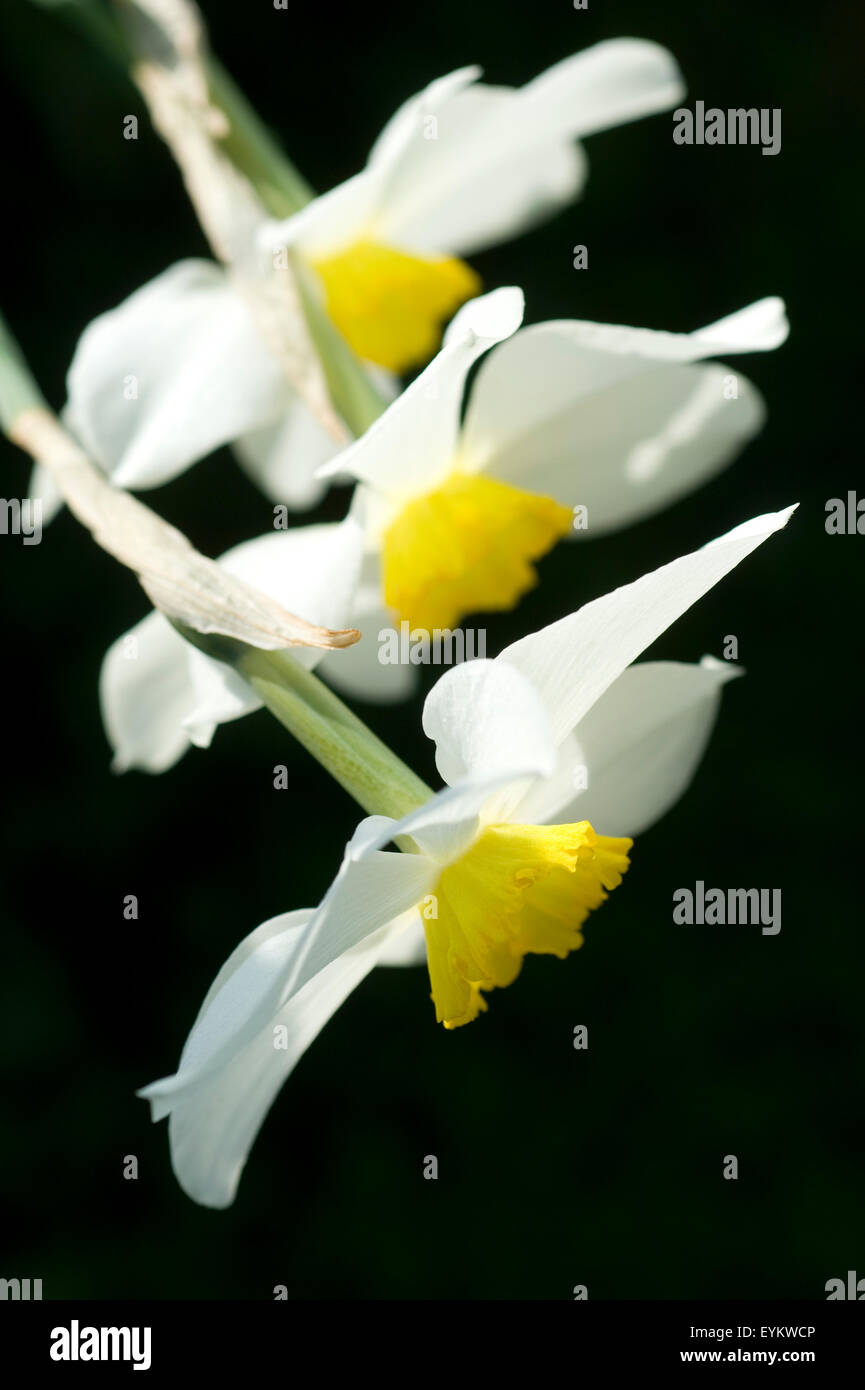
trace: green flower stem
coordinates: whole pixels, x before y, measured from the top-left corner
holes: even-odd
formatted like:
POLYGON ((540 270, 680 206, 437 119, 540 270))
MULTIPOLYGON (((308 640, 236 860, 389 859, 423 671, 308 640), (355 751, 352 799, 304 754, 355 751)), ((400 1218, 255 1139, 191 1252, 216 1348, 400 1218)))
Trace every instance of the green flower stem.
MULTIPOLYGON (((314 191, 306 182, 228 73, 215 57, 208 53, 204 57, 209 93, 214 105, 222 110, 229 123, 229 134, 221 143, 227 155, 253 185, 269 212, 278 217, 286 217, 298 211, 315 197, 314 191)), ((74 24, 114 63, 129 74, 136 58, 123 21, 135 23, 136 11, 121 0, 111 10, 93 0, 55 0, 74 24)))
POLYGON ((280 218, 292 215, 313 199, 314 191, 288 158, 229 74, 214 57, 208 56, 206 63, 209 91, 214 104, 224 111, 230 126, 229 134, 220 144, 235 165, 250 181, 270 213, 280 218))
MULTIPOLYGON (((174 625, 184 638, 210 656, 232 665, 276 717, 367 812, 398 819, 428 801, 434 793, 326 686, 285 651, 263 651, 225 637, 204 635, 176 621, 174 625)), ((0 314, 0 428, 14 440, 17 421, 30 410, 50 411, 16 342, 0 314)), ((396 841, 407 852, 417 848, 407 836, 396 841)))
MULTIPOLYGON (((268 709, 354 798, 367 813, 399 818, 428 801, 434 793, 320 680, 283 651, 269 652, 248 648, 233 664, 259 696, 268 709)), ((400 838, 401 848, 414 848, 400 838)))
MULTIPOLYGON (((402 762, 318 677, 292 658, 287 650, 265 651, 216 634, 203 634, 171 620, 182 636, 208 656, 229 665, 251 686, 267 709, 328 772, 350 794, 367 813, 399 819, 429 801, 435 793, 402 762)), ((417 847, 407 835, 395 841, 406 851, 417 852, 417 847)))
POLYGON ((299 256, 293 255, 291 259, 292 269, 310 335, 323 369, 332 403, 349 429, 356 438, 361 436, 386 408, 387 402, 371 380, 367 372, 328 316, 308 270, 299 256))
POLYGON ((120 24, 115 13, 101 0, 33 0, 37 7, 61 13, 70 26, 75 28, 110 61, 124 69, 129 69, 130 53, 120 24))

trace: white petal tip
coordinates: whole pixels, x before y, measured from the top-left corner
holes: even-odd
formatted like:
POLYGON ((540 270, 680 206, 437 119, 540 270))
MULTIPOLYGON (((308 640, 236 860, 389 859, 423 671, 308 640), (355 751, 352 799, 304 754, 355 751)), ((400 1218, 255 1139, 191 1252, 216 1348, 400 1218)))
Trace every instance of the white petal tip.
POLYGON ((717 658, 710 654, 706 654, 702 656, 699 664, 702 669, 713 672, 721 683, 741 677, 746 674, 745 668, 734 662, 717 658))
POLYGON ((798 502, 777 512, 764 514, 751 519, 734 528, 728 533, 709 542, 709 547, 725 544, 732 540, 738 540, 753 536, 765 537, 784 528, 790 518, 799 506, 798 502))
POLYGON ((113 485, 118 488, 129 491, 146 488, 146 483, 141 481, 145 471, 141 468, 140 464, 134 458, 131 462, 124 460, 115 468, 110 471, 110 478, 113 485))
POLYGON ((171 1103, 161 1092, 162 1082, 154 1082, 136 1091, 135 1096, 149 1104, 151 1109, 151 1122, 156 1123, 168 1116, 171 1110, 171 1103))
POLYGON ((782 529, 790 518, 798 508, 800 504, 797 502, 774 514, 776 523, 772 528, 773 530, 782 529))
POLYGON ((183 720, 181 725, 191 745, 201 749, 210 748, 217 726, 214 722, 198 722, 197 716, 193 715, 183 720))
POLYGON ((770 350, 782 345, 789 335, 790 326, 786 311, 785 301, 780 296, 770 296, 754 303, 747 312, 750 316, 755 339, 754 346, 761 349, 770 350))
POLYGON ((712 342, 714 353, 719 355, 726 351, 741 353, 774 350, 783 344, 789 335, 790 327, 786 312, 785 300, 777 296, 769 296, 757 301, 713 324, 695 336, 712 342))
POLYGON ((524 292, 518 287, 504 287, 470 301, 460 309, 452 321, 445 336, 445 345, 468 338, 485 339, 492 343, 501 341, 511 336, 522 323, 525 306, 524 292))

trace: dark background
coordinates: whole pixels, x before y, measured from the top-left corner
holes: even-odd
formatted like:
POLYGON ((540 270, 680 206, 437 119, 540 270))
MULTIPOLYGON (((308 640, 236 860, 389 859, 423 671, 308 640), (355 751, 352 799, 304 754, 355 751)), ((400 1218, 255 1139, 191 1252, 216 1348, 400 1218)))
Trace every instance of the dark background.
MULTIPOLYGON (((725 474, 663 514, 611 538, 557 550, 518 612, 487 621, 490 651, 756 514, 800 500, 796 518, 666 634, 651 655, 694 661, 735 633, 748 678, 727 689, 717 732, 690 792, 635 848, 632 872, 567 963, 535 957, 476 1025, 448 1034, 435 1026, 422 971, 376 971, 328 1026, 283 1090, 255 1146, 234 1207, 220 1214, 193 1206, 171 1176, 165 1126, 153 1127, 135 1088, 172 1070, 205 990, 230 949, 260 920, 321 898, 359 812, 265 712, 221 728, 209 753, 193 751, 169 774, 112 776, 95 693, 104 648, 147 610, 139 588, 64 514, 35 547, 1 537, 5 716, 4 733, 0 1276, 43 1278, 45 1297, 268 1298, 279 1283, 295 1298, 567 1298, 583 1282, 592 1298, 823 1298, 826 1279, 865 1269, 860 779, 861 538, 825 535, 824 502, 861 485, 860 335, 863 10, 855 3, 599 3, 441 0, 393 15, 371 8, 204 1, 214 47, 318 189, 354 173, 395 105, 436 75, 477 60, 492 82, 521 83, 564 55, 603 38, 632 34, 664 42, 679 58, 692 103, 783 108, 783 152, 768 159, 756 147, 676 148, 669 114, 591 138, 585 199, 531 235, 474 260, 487 285, 524 284, 530 321, 569 316, 689 331, 770 292, 787 297, 793 335, 780 352, 740 359, 769 402, 769 426, 725 474), (783 930, 673 926, 671 892, 700 878, 708 884, 781 887, 783 930), (571 269, 573 243, 588 244, 590 270, 571 269), (292 790, 273 790, 273 764, 288 764, 292 790), (739 1181, 721 1179, 725 1154, 739 1156, 739 1181), (575 1024, 589 1025, 589 1051, 573 1051, 575 1024), (439 1181, 422 1180, 425 1154, 439 1156, 439 1181), (140 920, 122 919, 127 893, 139 895, 140 920), (122 1179, 127 1154, 139 1156, 139 1181, 122 1179)), ((52 12, 11 0, 0 11, 4 217, 2 305, 52 403, 62 404, 66 368, 83 325, 179 258, 207 253, 174 167, 126 80, 52 12), (138 143, 121 138, 126 113, 142 116, 138 143)), ((268 527, 270 511, 225 450, 147 499, 212 555, 268 527)), ((422 775, 435 776, 415 704, 360 711, 422 775)), ((5 495, 25 496, 28 463, 0 441, 5 495)), ((339 517, 346 496, 335 492, 318 515, 339 517)))

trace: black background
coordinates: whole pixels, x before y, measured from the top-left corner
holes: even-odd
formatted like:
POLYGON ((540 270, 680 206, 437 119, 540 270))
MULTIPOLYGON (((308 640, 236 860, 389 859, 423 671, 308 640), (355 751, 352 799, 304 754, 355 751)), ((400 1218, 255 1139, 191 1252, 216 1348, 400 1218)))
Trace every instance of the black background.
MULTIPOLYGON (((475 61, 492 82, 521 83, 572 50, 627 33, 669 45, 685 71, 689 104, 783 108, 783 151, 771 159, 754 147, 677 148, 669 113, 589 139, 590 180, 583 200, 534 233, 474 260, 487 285, 524 284, 530 321, 569 316, 689 331, 770 292, 786 296, 793 332, 784 349, 740 361, 770 404, 768 428, 724 475, 661 515, 608 539, 559 549, 542 566, 542 585, 512 614, 488 619, 489 651, 758 513, 801 501, 796 518, 664 636, 651 655, 694 661, 735 633, 748 678, 727 689, 717 732, 691 790, 637 845, 627 883, 590 925, 585 948, 565 963, 536 957, 477 1025, 448 1034, 435 1027, 423 971, 376 971, 328 1026, 285 1087, 254 1149, 234 1208, 219 1214, 194 1207, 172 1179, 164 1126, 152 1127, 134 1088, 171 1071, 203 994, 228 951, 260 920, 321 898, 359 812, 264 712, 220 729, 209 753, 194 751, 163 777, 112 776, 95 693, 104 648, 147 610, 138 587, 64 514, 36 547, 1 537, 5 716, 4 731, 0 1276, 43 1278, 45 1298, 264 1298, 285 1283, 292 1298, 568 1298, 578 1282, 595 1298, 823 1298, 826 1279, 865 1269, 863 1190, 860 650, 862 538, 824 533, 824 502, 861 487, 860 289, 863 10, 855 4, 646 4, 443 0, 400 10, 204 0, 214 48, 319 190, 354 173, 391 110, 434 76, 475 61), (746 928, 674 927, 671 892, 700 878, 708 884, 781 887, 785 914, 779 937, 746 928), (291 790, 272 789, 273 764, 289 765, 291 790), (574 243, 589 246, 589 271, 571 269, 574 243), (722 1180, 723 1155, 739 1156, 739 1181, 722 1180), (575 1024, 589 1025, 589 1051, 573 1051, 575 1024), (439 1156, 439 1181, 422 1180, 425 1154, 439 1156), (122 919, 127 893, 139 895, 140 920, 122 919), (139 1180, 122 1179, 124 1155, 139 1157, 139 1180)), ((4 216, 1 304, 50 400, 63 403, 65 371, 83 325, 179 258, 207 252, 172 163, 127 81, 52 12, 10 0, 0 10, 4 216), (127 113, 142 117, 138 142, 121 138, 127 113)), ((147 499, 211 555, 267 528, 271 511, 224 450, 147 499)), ((360 710, 424 776, 435 776, 415 701, 393 711, 360 710)), ((5 496, 26 495, 27 460, 0 441, 5 496)), ((347 496, 335 492, 318 515, 339 517, 347 496)))

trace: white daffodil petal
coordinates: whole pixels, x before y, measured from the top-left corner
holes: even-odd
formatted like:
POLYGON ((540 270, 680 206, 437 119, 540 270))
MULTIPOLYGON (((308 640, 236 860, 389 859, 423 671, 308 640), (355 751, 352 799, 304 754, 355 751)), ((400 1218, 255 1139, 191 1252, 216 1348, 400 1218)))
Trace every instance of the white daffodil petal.
POLYGON ((464 779, 528 768, 537 769, 538 775, 550 775, 556 764, 556 745, 546 708, 536 690, 521 672, 505 662, 480 659, 454 666, 442 675, 426 697, 422 720, 424 732, 436 743, 436 766, 444 781, 453 787, 464 779))
POLYGON ((514 823, 527 824, 564 823, 566 819, 564 812, 575 797, 575 786, 581 769, 585 769, 585 755, 575 733, 570 733, 558 743, 556 767, 549 777, 535 779, 527 786, 518 800, 512 805, 510 818, 514 823))
MULTIPOLYGON (((296 528, 286 531, 275 531, 235 547, 220 557, 220 564, 311 623, 327 627, 342 627, 350 610, 362 556, 362 534, 356 522, 351 517, 340 523, 296 528)), ((259 709, 262 702, 249 685, 229 665, 219 662, 190 647, 187 656, 191 681, 195 694, 194 706, 183 721, 190 742, 199 747, 209 747, 216 727, 259 709)), ((325 655, 325 649, 299 646, 290 650, 291 659, 311 670, 325 655)))
POLYGON ((209 748, 217 727, 254 712, 262 707, 262 702, 249 685, 229 665, 215 660, 190 646, 186 655, 190 683, 193 693, 193 706, 183 720, 183 729, 192 745, 199 748, 209 748))
POLYGON ((319 675, 340 692, 354 698, 380 703, 391 703, 407 698, 418 684, 418 668, 408 662, 390 660, 395 644, 399 655, 399 635, 394 614, 384 606, 381 597, 381 563, 379 553, 373 552, 364 557, 354 602, 344 621, 361 632, 361 640, 352 646, 325 654, 318 668, 319 675))
POLYGON ((524 116, 536 126, 556 135, 578 138, 671 108, 685 95, 685 85, 672 53, 654 42, 629 37, 602 42, 557 63, 525 86, 520 93, 524 116))
POLYGON ((391 630, 395 618, 383 605, 362 616, 356 610, 347 621, 361 632, 361 640, 350 647, 325 654, 317 672, 340 694, 350 698, 377 704, 393 704, 409 698, 417 686, 419 678, 418 667, 404 662, 382 662, 381 653, 385 649, 380 642, 380 635, 391 630))
POLYGON ((385 830, 370 839, 370 831, 377 831, 386 818, 376 817, 361 823, 346 851, 342 866, 306 931, 286 985, 285 997, 302 988, 314 975, 385 925, 411 911, 435 885, 435 868, 423 855, 381 850, 373 846, 389 833, 385 830))
POLYGON ((373 146, 365 169, 328 192, 315 199, 298 213, 280 223, 271 223, 263 232, 263 243, 270 251, 280 246, 296 246, 311 259, 332 255, 353 242, 369 236, 376 227, 383 207, 387 205, 394 174, 398 174, 401 164, 410 161, 429 127, 428 123, 451 98, 480 75, 480 69, 468 67, 437 79, 402 105, 387 124, 373 146))
POLYGON ((574 199, 584 181, 586 165, 581 149, 564 136, 528 118, 519 92, 509 88, 475 84, 457 93, 418 128, 383 186, 371 230, 378 240, 422 253, 466 256, 515 235, 574 199), (434 129, 435 139, 424 133, 434 129))
MULTIPOLYGON (((472 467, 488 469, 497 475, 519 477, 525 486, 538 441, 554 461, 570 431, 575 449, 583 427, 582 413, 596 396, 610 426, 618 413, 635 407, 636 403, 614 391, 641 374, 662 372, 715 355, 770 350, 783 342, 789 330, 782 299, 768 298, 692 334, 680 334, 582 321, 551 321, 523 329, 495 348, 480 366, 468 403, 461 442, 462 451, 472 467)), ((657 432, 661 417, 657 409, 650 413, 648 424, 657 432)), ((634 420, 634 435, 639 440, 642 422, 639 416, 634 420)), ((655 375, 644 391, 654 391, 655 375)), ((659 378, 659 392, 664 392, 663 378, 659 378)))
MULTIPOLYGON (((309 623, 331 628, 342 628, 352 610, 363 558, 363 536, 360 526, 352 515, 342 521, 275 531, 236 546, 221 556, 219 562, 226 570, 254 586, 309 623)), ((326 648, 291 648, 291 657, 310 669, 321 660, 326 648)))
POLYGON ((575 198, 585 179, 586 163, 575 137, 671 107, 685 91, 672 56, 659 46, 635 39, 602 44, 561 62, 521 89, 465 84, 461 74, 434 100, 406 104, 375 148, 379 165, 386 163, 390 174, 379 195, 380 205, 372 226, 379 239, 416 250, 465 256, 517 234, 575 198))
POLYGON ((334 455, 338 447, 329 433, 325 431, 305 404, 292 393, 287 399, 287 409, 279 420, 248 433, 235 440, 233 448, 238 461, 259 489, 274 501, 299 511, 311 508, 319 501, 326 488, 316 475, 318 469, 334 455))
POLYGON ((285 409, 288 389, 280 365, 264 344, 243 299, 220 268, 206 261, 185 261, 175 265, 90 324, 79 341, 68 376, 69 408, 79 439, 92 458, 124 488, 155 487, 180 473, 187 465, 225 443, 280 418, 285 409))
MULTIPOLYGON (((161 614, 152 614, 112 646, 105 658, 100 681, 100 695, 104 724, 115 753, 114 767, 120 771, 135 767, 158 773, 170 767, 190 746, 208 747, 217 726, 260 708, 261 701, 232 667, 209 657, 184 641, 161 614)), ((343 626, 351 608, 362 556, 362 532, 351 516, 341 523, 276 531, 237 546, 221 557, 219 563, 309 622, 336 629, 343 626)), ((311 670, 324 655, 324 648, 292 648, 290 657, 311 670)))
MULTIPOLYGON (((300 924, 297 913, 286 914, 260 926, 228 961, 209 994, 186 1043, 177 1073, 152 1084, 139 1093, 152 1102, 155 1120, 161 1117, 226 1065, 273 1020, 275 1014, 315 976, 377 932, 410 912, 432 887, 435 869, 422 856, 368 849, 368 823, 362 822, 335 878, 319 907, 300 924)), ((374 818, 375 832, 383 818, 374 818)))
POLYGON ((493 779, 488 783, 469 783, 438 791, 432 799, 394 825, 392 835, 408 835, 417 843, 424 857, 441 866, 454 861, 468 848, 478 833, 482 808, 493 792, 499 789, 502 783, 512 779, 493 779))
POLYGON ((598 833, 616 836, 640 834, 657 820, 680 798, 692 779, 702 757, 718 713, 722 686, 743 672, 736 666, 705 657, 700 665, 666 662, 648 662, 627 668, 601 696, 560 751, 557 797, 552 798, 553 785, 533 787, 514 812, 515 819, 552 821, 562 823, 588 819, 598 833))
POLYGON ((232 1059, 268 1027, 286 999, 286 982, 315 913, 306 909, 281 915, 260 925, 229 957, 209 992, 183 1048, 177 1072, 142 1089, 137 1093, 151 1103, 153 1121, 163 1118, 180 1100, 188 1098, 204 1080, 219 1075, 232 1059))
POLYGON ((194 712, 196 696, 189 670, 188 653, 192 650, 160 613, 151 613, 110 647, 103 661, 99 684, 99 696, 103 722, 114 753, 113 768, 119 772, 134 768, 156 773, 164 771, 175 763, 189 747, 190 740, 183 728, 184 720, 194 712))
MULTIPOLYGON (((406 934, 407 919, 402 918, 375 933, 322 970, 261 1027, 247 1043, 226 1057, 222 1067, 202 1078, 181 1097, 163 1094, 160 1082, 138 1093, 150 1101, 155 1120, 170 1111, 169 1132, 173 1168, 180 1184, 190 1197, 206 1206, 221 1208, 231 1204, 250 1148, 280 1088, 310 1044, 348 996, 380 960, 384 952, 406 934)), ((205 1015, 211 998, 267 937, 275 934, 296 938, 314 914, 305 909, 263 925, 233 955, 217 979, 201 1013, 205 1015)))
POLYGON ((264 224, 259 235, 260 249, 268 255, 283 248, 295 248, 310 259, 331 255, 358 238, 375 215, 386 174, 384 170, 366 169, 311 201, 297 213, 282 221, 271 221, 264 224))
POLYGON ((432 81, 427 86, 404 102, 387 122, 371 148, 368 160, 370 166, 389 167, 409 151, 417 139, 423 138, 425 121, 438 111, 458 94, 481 77, 482 69, 475 65, 467 65, 432 81))
POLYGON ((217 1075, 199 1085, 189 1097, 172 1109, 168 1127, 173 1169, 183 1190, 194 1200, 205 1206, 222 1209, 232 1203, 249 1151, 280 1088, 312 1042, 350 994, 379 962, 381 949, 396 933, 387 927, 329 965, 292 998, 257 1037, 231 1059, 217 1075))
POLYGON ((761 396, 745 378, 715 364, 664 366, 633 376, 575 402, 570 409, 554 416, 529 438, 523 437, 497 454, 488 469, 499 479, 583 509, 571 537, 592 539, 657 512, 704 483, 730 463, 764 423, 765 409, 761 396))
POLYGON ((563 739, 580 721, 625 668, 677 618, 766 539, 785 525, 795 507, 756 517, 692 553, 682 557, 590 603, 570 615, 506 648, 498 658, 516 667, 533 682, 546 705, 557 739, 563 739))
POLYGON ((703 348, 702 356, 721 356, 733 353, 773 350, 782 345, 789 335, 789 324, 783 299, 776 297, 766 297, 695 332, 692 336, 703 348))
POLYGON ((522 319, 524 304, 522 292, 515 288, 503 288, 471 301, 458 312, 447 331, 444 346, 431 363, 381 415, 361 438, 320 470, 320 476, 346 473, 366 482, 373 488, 398 500, 430 488, 451 467, 459 428, 459 415, 467 373, 476 359, 490 347, 516 331, 522 319))
POLYGON ((395 967, 425 965, 427 960, 426 938, 422 919, 418 913, 413 913, 408 924, 404 930, 394 933, 389 937, 387 945, 380 952, 377 963, 382 966, 395 967))
POLYGON ((379 844, 402 835, 413 839, 424 856, 440 868, 460 857, 471 844, 482 826, 508 819, 510 808, 519 802, 534 778, 547 776, 552 770, 546 752, 543 757, 520 763, 515 757, 510 765, 505 757, 499 770, 476 775, 439 791, 428 801, 393 824, 379 836, 379 844))

